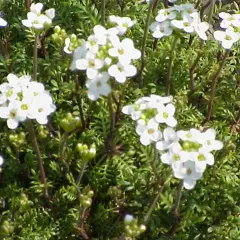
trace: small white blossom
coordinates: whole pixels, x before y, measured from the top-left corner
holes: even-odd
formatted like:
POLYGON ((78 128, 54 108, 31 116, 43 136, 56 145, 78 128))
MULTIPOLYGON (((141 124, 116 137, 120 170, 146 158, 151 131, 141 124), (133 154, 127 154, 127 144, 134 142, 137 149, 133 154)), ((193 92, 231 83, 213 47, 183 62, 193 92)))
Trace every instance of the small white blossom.
POLYGON ((230 49, 234 43, 238 41, 240 38, 239 34, 231 30, 226 29, 228 30, 224 31, 220 31, 220 30, 214 32, 214 38, 217 40, 221 42, 222 47, 226 49, 230 49))
POLYGON ((158 129, 158 124, 154 119, 150 119, 152 120, 148 121, 147 125, 139 125, 136 127, 136 131, 139 136, 140 134, 140 141, 144 146, 148 145, 152 142, 154 141, 155 142, 159 140, 162 136, 161 132, 158 129))
POLYGON ((109 79, 109 74, 106 72, 101 72, 103 73, 98 73, 98 74, 93 80, 89 79, 88 79, 86 83, 86 87, 88 88, 88 95, 89 99, 93 100, 94 101, 98 99, 101 95, 106 96, 110 93, 111 89, 108 83, 107 83, 109 79))

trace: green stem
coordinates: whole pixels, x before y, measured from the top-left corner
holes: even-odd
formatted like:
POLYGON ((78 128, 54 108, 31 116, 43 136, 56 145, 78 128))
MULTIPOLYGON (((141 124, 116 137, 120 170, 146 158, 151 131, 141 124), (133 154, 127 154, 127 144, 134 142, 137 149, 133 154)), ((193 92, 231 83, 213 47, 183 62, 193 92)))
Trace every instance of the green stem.
POLYGON ((146 44, 149 28, 150 21, 152 10, 156 0, 153 0, 149 5, 146 21, 144 31, 144 35, 142 40, 141 57, 141 66, 138 74, 139 80, 139 87, 141 88, 143 85, 143 72, 145 65, 145 56, 146 44))
POLYGON ((63 162, 66 167, 67 171, 69 171, 69 167, 67 163, 64 158, 64 156, 66 145, 67 140, 69 136, 70 135, 66 132, 64 132, 64 134, 61 140, 60 149, 60 161, 63 162))
POLYGON ((166 94, 167 96, 170 95, 171 81, 171 76, 173 64, 174 52, 177 44, 178 36, 175 36, 172 43, 170 55, 169 59, 168 70, 166 78, 166 94))
POLYGON ((44 185, 44 196, 47 201, 51 200, 50 199, 48 191, 47 182, 42 160, 38 144, 35 132, 34 127, 31 120, 28 120, 27 123, 29 132, 32 140, 33 148, 35 152, 37 157, 38 165, 40 172, 40 176, 41 184, 44 185))
POLYGON ((110 130, 109 134, 110 138, 110 140, 113 135, 115 124, 115 116, 113 108, 113 103, 111 94, 109 94, 108 97, 109 115, 110 115, 110 130))
POLYGON ((203 49, 203 41, 201 41, 200 48, 196 58, 192 64, 189 69, 190 83, 190 96, 192 96, 195 92, 195 83, 194 74, 196 66, 200 59, 203 54, 202 47, 203 49))
POLYGON ((105 26, 105 10, 106 0, 101 0, 101 22, 102 26, 105 26))
POLYGON ((87 162, 84 162, 81 168, 81 170, 78 176, 77 180, 77 184, 78 188, 79 188, 81 181, 85 171, 87 164, 87 162))
POLYGON ((173 210, 172 212, 175 219, 175 223, 170 230, 169 233, 171 237, 174 235, 177 230, 178 225, 180 221, 179 210, 180 203, 182 194, 183 182, 183 180, 180 180, 177 191, 176 200, 174 205, 173 210))
POLYGON ((82 104, 82 98, 80 96, 79 92, 80 88, 78 80, 78 75, 79 74, 75 73, 75 87, 77 100, 80 116, 80 118, 82 126, 82 130, 83 130, 87 127, 86 126, 84 115, 82 104))
POLYGON ((213 103, 217 82, 218 79, 225 63, 227 58, 229 54, 229 50, 226 50, 222 60, 220 64, 219 65, 218 69, 214 74, 212 77, 211 82, 211 87, 209 100, 208 105, 208 109, 206 118, 204 122, 203 122, 204 124, 209 121, 212 115, 213 103))
POLYGON ((37 60, 38 62, 38 57, 37 53, 38 49, 38 40, 39 36, 38 33, 35 33, 34 49, 33 56, 33 81, 37 81, 37 70, 38 64, 37 60))

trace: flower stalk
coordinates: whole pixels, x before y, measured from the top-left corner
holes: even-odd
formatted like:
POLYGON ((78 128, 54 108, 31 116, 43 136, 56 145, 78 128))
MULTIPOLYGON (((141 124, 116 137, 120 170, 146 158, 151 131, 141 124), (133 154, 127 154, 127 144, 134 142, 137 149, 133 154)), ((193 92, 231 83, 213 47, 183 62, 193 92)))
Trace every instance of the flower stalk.
POLYGON ((40 172, 40 176, 41 184, 44 185, 44 196, 47 201, 51 200, 50 199, 50 196, 49 196, 47 183, 45 171, 43 166, 43 162, 41 156, 40 150, 38 144, 37 139, 34 128, 33 124, 31 120, 30 120, 28 121, 27 122, 28 130, 30 134, 32 141, 33 148, 36 154, 37 159, 38 163, 38 165, 40 172))
POLYGON ((203 49, 203 41, 201 41, 200 47, 200 51, 198 53, 196 58, 189 68, 190 85, 189 87, 190 89, 190 97, 192 97, 195 92, 196 88, 195 90, 195 82, 194 73, 197 65, 200 59, 203 54, 202 47, 203 49))
POLYGON ((219 65, 218 69, 213 75, 211 81, 211 87, 209 99, 208 106, 207 114, 206 118, 203 123, 204 124, 209 121, 212 115, 213 104, 216 88, 217 82, 221 72, 225 64, 227 58, 229 54, 229 50, 226 50, 222 60, 220 64, 219 65))
POLYGON ((79 87, 78 75, 79 74, 75 73, 75 85, 76 95, 79 111, 80 117, 82 129, 83 131, 86 127, 86 125, 84 115, 82 104, 82 99, 79 94, 80 86, 79 87))
POLYGON ((178 36, 175 36, 172 43, 171 47, 170 58, 169 56, 168 70, 166 78, 166 96, 170 95, 171 84, 172 82, 171 83, 171 78, 173 63, 174 55, 174 51, 175 51, 178 39, 178 36))
POLYGON ((33 54, 33 81, 37 81, 37 75, 38 61, 37 63, 38 59, 38 46, 39 34, 37 33, 35 33, 34 47, 33 54))
POLYGON ((102 0, 101 3, 101 22, 102 26, 105 26, 105 10, 106 0, 102 0))
POLYGON ((141 55, 141 65, 138 76, 139 78, 139 87, 142 88, 143 84, 143 76, 142 76, 145 65, 145 59, 146 43, 148 35, 149 28, 151 15, 153 7, 155 4, 156 0, 153 0, 149 5, 146 21, 144 30, 144 34, 142 42, 141 55))
POLYGON ((179 209, 182 193, 183 184, 183 180, 180 180, 177 191, 176 199, 173 209, 172 213, 175 219, 175 223, 170 230, 169 233, 169 234, 172 238, 177 230, 177 227, 180 221, 179 209))

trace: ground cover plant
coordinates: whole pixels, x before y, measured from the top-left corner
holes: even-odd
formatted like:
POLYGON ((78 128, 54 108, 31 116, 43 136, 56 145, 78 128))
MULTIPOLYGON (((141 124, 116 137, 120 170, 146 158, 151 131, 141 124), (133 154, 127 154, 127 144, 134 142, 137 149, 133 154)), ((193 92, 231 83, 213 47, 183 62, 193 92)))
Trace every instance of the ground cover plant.
POLYGON ((67 0, 23 1, 0 1, 0 143, 0 239, 97 239, 101 240, 146 239, 158 240, 169 239, 225 239, 236 240, 240 238, 240 143, 239 132, 240 110, 239 106, 240 62, 240 7, 238 2, 175 1, 97 0, 67 0))

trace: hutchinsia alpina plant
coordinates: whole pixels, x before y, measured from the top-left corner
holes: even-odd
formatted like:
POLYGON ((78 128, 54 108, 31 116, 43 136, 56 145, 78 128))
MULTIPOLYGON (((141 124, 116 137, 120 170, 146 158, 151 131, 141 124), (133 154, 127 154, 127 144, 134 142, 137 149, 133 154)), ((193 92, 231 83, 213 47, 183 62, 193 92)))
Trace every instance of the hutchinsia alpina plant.
POLYGON ((197 10, 195 9, 193 4, 187 3, 185 4, 175 5, 169 8, 159 10, 154 22, 150 25, 150 29, 153 33, 153 38, 161 38, 172 35, 174 32, 180 34, 178 33, 183 33, 196 34, 203 40, 207 40, 206 32, 209 28, 209 24, 205 22, 201 22, 200 16, 197 10))
POLYGON ((226 49, 230 49, 235 42, 239 41, 240 37, 240 14, 230 14, 225 12, 221 12, 220 14, 219 12, 219 16, 222 20, 220 24, 220 27, 226 30, 218 30, 214 32, 214 38, 219 41, 221 42, 222 47, 226 49))
MULTIPOLYGON (((96 25, 93 30, 93 34, 88 37, 87 41, 83 40, 79 41, 80 45, 74 50, 70 67, 71 70, 81 70, 86 71, 87 77, 86 86, 88 89, 88 97, 92 100, 96 100, 101 96, 106 96, 111 92, 110 79, 111 78, 115 79, 119 83, 123 84, 129 77, 132 77, 138 72, 135 66, 131 64, 132 60, 140 59, 141 53, 139 50, 135 49, 133 41, 129 38, 125 38, 121 40, 119 36, 123 36, 129 28, 133 26, 134 22, 128 17, 109 16, 109 23, 114 26, 107 29, 102 26, 96 25)), ((72 52, 72 47, 76 43, 76 39, 66 38, 64 50, 68 54, 72 52)))
POLYGON ((44 11, 46 12, 42 13, 43 5, 42 3, 32 3, 30 7, 30 12, 28 12, 27 17, 27 19, 23 20, 22 19, 22 24, 27 27, 36 30, 40 30, 48 28, 52 25, 52 20, 55 16, 55 10, 56 9, 52 8, 44 11))
POLYGON ((211 151, 219 150, 223 147, 223 143, 215 139, 217 133, 212 129, 208 129, 207 131, 203 132, 193 128, 186 131, 182 130, 176 131, 174 129, 178 123, 174 117, 175 108, 172 102, 172 96, 163 97, 155 95, 150 95, 150 97, 143 97, 139 99, 132 105, 123 106, 122 112, 131 116, 132 120, 137 121, 136 133, 140 136, 140 141, 144 146, 154 143, 156 148, 161 154, 160 160, 161 158, 162 163, 170 165, 173 171, 175 177, 183 180, 183 185, 186 189, 190 189, 194 188, 196 181, 202 177, 207 165, 214 165, 214 157, 211 151))
POLYGON ((7 77, 8 82, 2 83, 0 86, 0 118, 7 119, 7 124, 10 129, 16 129, 20 123, 28 119, 36 119, 39 124, 46 124, 48 121, 47 116, 55 111, 56 107, 53 103, 52 98, 48 91, 46 91, 43 84, 37 82, 31 81, 31 76, 22 76, 18 78, 17 76, 11 73, 7 77))

